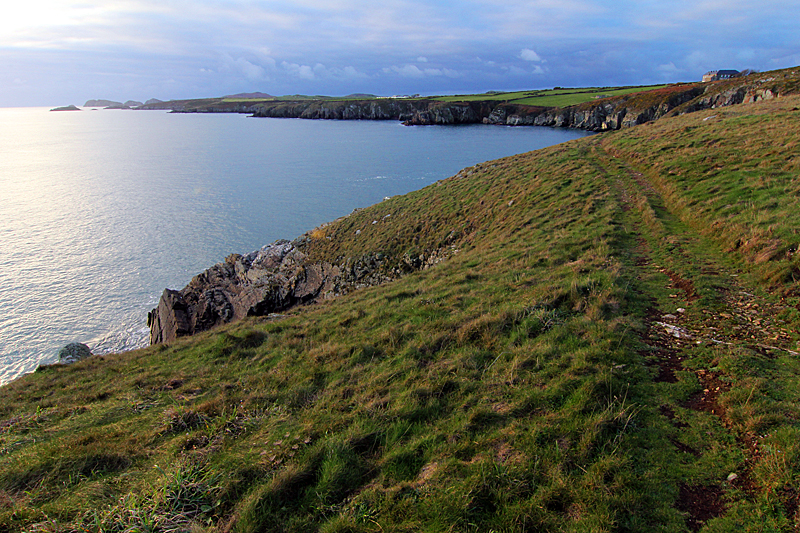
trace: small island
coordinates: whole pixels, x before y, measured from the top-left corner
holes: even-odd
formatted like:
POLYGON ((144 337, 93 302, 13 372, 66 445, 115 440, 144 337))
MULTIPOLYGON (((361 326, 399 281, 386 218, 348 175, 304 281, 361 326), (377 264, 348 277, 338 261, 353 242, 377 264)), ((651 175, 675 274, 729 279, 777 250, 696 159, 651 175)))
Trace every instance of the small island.
POLYGON ((69 105, 67 106, 59 107, 51 109, 49 110, 52 111, 80 111, 82 110, 74 105, 69 105))

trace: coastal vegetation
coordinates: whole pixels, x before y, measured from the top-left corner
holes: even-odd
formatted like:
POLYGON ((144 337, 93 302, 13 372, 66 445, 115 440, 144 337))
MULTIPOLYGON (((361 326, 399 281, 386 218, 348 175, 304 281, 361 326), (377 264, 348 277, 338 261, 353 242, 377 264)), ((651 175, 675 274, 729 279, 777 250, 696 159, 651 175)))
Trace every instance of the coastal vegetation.
POLYGON ((795 531, 800 524, 800 188, 800 96, 791 96, 697 111, 471 167, 422 190, 389 199, 308 233, 308 254, 327 262, 378 253, 412 258, 440 251, 447 260, 394 281, 276 316, 250 318, 165 345, 43 368, 0 388, 0 531, 319 531, 323 532, 444 531, 795 531))

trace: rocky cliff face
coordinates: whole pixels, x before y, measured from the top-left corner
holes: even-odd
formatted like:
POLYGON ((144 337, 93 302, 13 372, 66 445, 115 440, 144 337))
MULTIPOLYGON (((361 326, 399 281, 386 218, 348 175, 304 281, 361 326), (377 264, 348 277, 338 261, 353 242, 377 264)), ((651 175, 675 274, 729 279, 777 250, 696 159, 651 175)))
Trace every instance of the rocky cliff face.
POLYGON ((165 289, 157 307, 148 314, 151 344, 169 342, 179 337, 192 334, 248 316, 261 316, 282 311, 295 306, 337 296, 357 288, 380 284, 393 279, 392 273, 382 269, 386 260, 380 253, 337 264, 325 262, 312 262, 302 249, 302 238, 294 242, 282 241, 264 246, 260 250, 244 255, 235 254, 194 277, 186 287, 179 291, 165 289))
POLYGON ((264 101, 246 102, 215 99, 162 102, 143 105, 142 109, 171 109, 178 112, 224 112, 247 113, 257 117, 344 120, 398 120, 408 125, 445 125, 478 123, 515 126, 529 125, 574 128, 600 132, 638 125, 669 115, 746 102, 754 102, 800 91, 797 69, 787 69, 763 75, 758 74, 718 82, 675 85, 662 89, 602 99, 565 108, 541 107, 502 102, 497 100, 458 102, 444 102, 431 99, 392 99, 338 100, 264 101))
POLYGON ((607 98, 595 102, 562 108, 548 108, 516 105, 516 104, 500 104, 482 121, 487 124, 549 126, 554 127, 565 127, 595 131, 615 130, 640 124, 657 119, 704 93, 705 88, 701 86, 673 87, 667 92, 650 91, 646 93, 607 98))
POLYGON ((246 255, 234 254, 194 277, 187 286, 179 291, 165 289, 157 307, 148 313, 148 324, 151 344, 165 343, 249 316, 263 316, 283 311, 299 305, 330 299, 358 289, 382 284, 414 271, 430 268, 444 260, 453 252, 447 247, 412 256, 407 253, 397 257, 389 257, 381 252, 367 253, 359 257, 342 258, 334 262, 312 260, 306 249, 309 238, 307 234, 291 242, 283 239, 246 255))
POLYGON ((452 124, 479 123, 491 111, 491 107, 485 103, 456 103, 452 104, 428 100, 379 99, 358 101, 331 101, 279 102, 261 104, 253 115, 259 117, 320 119, 337 120, 396 120, 415 125, 452 124))

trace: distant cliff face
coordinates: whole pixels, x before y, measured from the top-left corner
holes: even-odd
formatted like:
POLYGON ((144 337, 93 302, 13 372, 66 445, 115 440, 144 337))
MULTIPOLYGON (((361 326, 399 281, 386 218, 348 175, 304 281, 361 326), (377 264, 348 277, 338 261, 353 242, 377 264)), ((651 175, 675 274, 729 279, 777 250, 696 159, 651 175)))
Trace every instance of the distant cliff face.
POLYGON ((372 99, 357 101, 336 101, 276 102, 260 104, 254 112, 254 116, 261 117, 342 120, 398 120, 410 125, 436 125, 480 123, 492 109, 492 105, 485 102, 467 103, 448 103, 422 99, 372 99))
POLYGON ((664 88, 602 99, 564 108, 534 106, 503 102, 498 100, 459 102, 445 102, 426 98, 403 99, 397 98, 354 100, 281 100, 245 102, 221 99, 189 100, 146 103, 141 109, 169 109, 176 112, 247 113, 257 117, 341 120, 397 120, 409 125, 447 125, 481 123, 494 125, 566 127, 601 132, 633 126, 671 115, 704 109, 772 98, 800 91, 793 68, 764 75, 754 74, 746 77, 710 83, 680 84, 664 88))
POLYGON ((701 95, 705 90, 703 86, 692 85, 688 86, 676 86, 661 90, 650 91, 617 97, 604 98, 598 101, 564 108, 536 108, 511 104, 501 104, 483 121, 488 124, 549 126, 558 127, 567 127, 592 131, 602 131, 615 130, 648 122, 664 116, 681 105, 701 95))

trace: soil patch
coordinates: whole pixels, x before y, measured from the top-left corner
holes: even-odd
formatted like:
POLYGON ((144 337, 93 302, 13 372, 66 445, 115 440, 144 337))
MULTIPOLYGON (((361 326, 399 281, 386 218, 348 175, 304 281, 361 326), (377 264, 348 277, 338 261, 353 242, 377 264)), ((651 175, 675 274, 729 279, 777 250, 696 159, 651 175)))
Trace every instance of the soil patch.
POLYGON ((676 507, 681 511, 688 514, 687 521, 687 525, 691 531, 698 531, 709 520, 723 514, 725 510, 722 491, 719 487, 711 486, 690 486, 682 484, 679 490, 679 495, 676 507))

